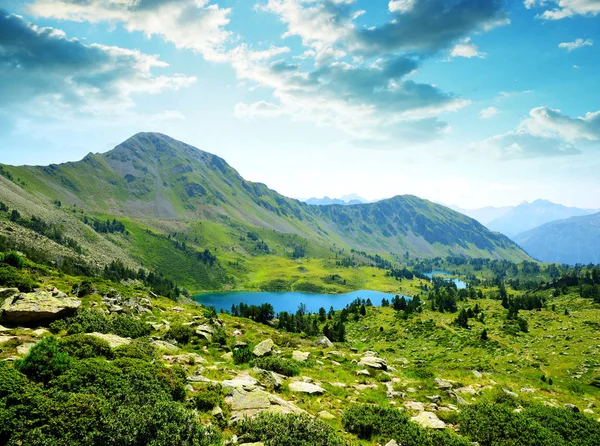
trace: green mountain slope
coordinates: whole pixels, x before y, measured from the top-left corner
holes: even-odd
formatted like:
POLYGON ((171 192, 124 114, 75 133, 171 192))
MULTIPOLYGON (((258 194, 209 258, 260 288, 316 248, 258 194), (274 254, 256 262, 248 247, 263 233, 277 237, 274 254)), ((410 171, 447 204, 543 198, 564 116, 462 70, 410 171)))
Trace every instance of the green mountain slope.
POLYGON ((540 261, 570 264, 577 264, 600 263, 600 212, 592 215, 576 217, 551 222, 520 234, 514 238, 527 252, 540 261))
MULTIPOLYGON (((476 221, 447 208, 413 196, 400 196, 374 203, 349 206, 313 206, 280 195, 263 184, 247 181, 221 158, 158 133, 139 133, 105 154, 88 154, 82 161, 48 166, 0 166, 2 181, 10 185, 11 195, 2 188, 0 199, 29 216, 44 214, 57 215, 69 224, 59 223, 69 236, 81 239, 99 238, 109 247, 105 252, 117 251, 138 265, 163 271, 174 279, 195 289, 215 289, 217 283, 238 288, 276 279, 286 279, 290 283, 303 281, 297 273, 297 259, 312 258, 320 262, 313 270, 316 278, 321 273, 328 274, 336 265, 335 258, 350 256, 351 250, 383 256, 393 262, 409 254, 412 258, 459 255, 520 261, 529 258, 517 245, 502 235, 493 233, 476 221), (207 272, 197 273, 198 279, 189 280, 201 253, 206 249, 215 254, 224 271, 209 279, 207 272), (116 218, 126 226, 126 234, 80 234, 82 228, 89 233, 89 221, 116 218), (268 264, 280 264, 281 272, 263 273, 268 264), (15 194, 22 198, 18 205, 11 197, 15 194)), ((106 259, 94 259, 101 265, 106 259)), ((364 286, 375 284, 360 282, 364 286)))

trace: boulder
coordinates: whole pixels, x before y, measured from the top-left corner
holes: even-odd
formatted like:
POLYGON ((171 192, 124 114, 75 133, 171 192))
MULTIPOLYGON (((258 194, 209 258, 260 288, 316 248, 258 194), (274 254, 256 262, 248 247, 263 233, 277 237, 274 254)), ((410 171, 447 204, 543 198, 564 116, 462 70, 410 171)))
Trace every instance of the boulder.
POLYGON ((321 394, 325 393, 325 389, 315 384, 300 381, 296 381, 289 384, 289 390, 293 392, 303 393, 308 394, 321 394))
POLYGON ((19 355, 25 356, 30 353, 31 348, 36 344, 32 343, 26 343, 18 346, 16 350, 19 355))
POLYGON ((299 362, 306 362, 308 359, 310 355, 310 352, 294 351, 293 350, 292 357, 293 359, 299 362))
POLYGON ((253 354, 258 357, 261 357, 270 354, 275 344, 274 343, 271 339, 267 339, 257 344, 253 350, 253 354))
POLYGON ((317 346, 328 348, 331 348, 335 345, 325 336, 320 336, 316 341, 317 346))
POLYGON ((177 346, 171 343, 161 340, 155 340, 150 343, 155 346, 157 349, 169 352, 175 352, 179 349, 178 348, 177 346))
POLYGON ((264 412, 282 414, 295 414, 306 413, 292 403, 260 389, 255 389, 251 391, 247 391, 243 389, 234 388, 229 396, 225 400, 231 407, 231 422, 235 423, 245 418, 252 418, 259 413, 264 412))
POLYGON ((412 421, 420 425, 425 428, 440 429, 444 429, 446 426, 445 422, 439 419, 433 412, 429 412, 425 411, 416 416, 411 418, 411 422, 412 421))
POLYGON ((410 401, 408 401, 404 403, 404 405, 407 409, 412 410, 418 412, 422 412, 425 410, 424 405, 422 402, 410 401))
POLYGON ((334 415, 327 411, 319 411, 317 415, 319 418, 327 420, 335 419, 336 418, 334 415))
POLYGON ((0 288, 0 303, 4 301, 5 299, 13 296, 20 293, 19 289, 17 288, 0 288))
POLYGON ((573 412, 577 413, 581 411, 580 410, 576 405, 568 403, 564 405, 564 408, 572 412, 573 412))
POLYGON ((36 291, 32 293, 21 293, 5 298, 0 309, 0 321, 11 323, 13 324, 22 323, 26 324, 43 321, 49 321, 73 315, 80 306, 82 302, 76 298, 70 298, 57 290, 55 291, 36 291))
POLYGON ((287 377, 278 373, 272 371, 260 369, 260 368, 253 369, 259 374, 263 381, 267 386, 278 390, 285 381, 287 377))
POLYGON ((453 388, 453 384, 448 381, 439 378, 435 378, 434 381, 436 383, 436 387, 439 389, 444 390, 449 390, 453 388))
POLYGON ((225 380, 221 383, 224 387, 228 387, 236 389, 253 390, 259 385, 259 381, 249 375, 247 371, 238 375, 234 378, 229 380, 225 380))
POLYGON ((359 365, 377 369, 387 370, 387 364, 385 360, 381 358, 379 358, 375 356, 366 356, 360 359, 359 365))
POLYGON ((386 444, 385 446, 399 446, 397 442, 393 439, 391 440, 387 443, 386 444))

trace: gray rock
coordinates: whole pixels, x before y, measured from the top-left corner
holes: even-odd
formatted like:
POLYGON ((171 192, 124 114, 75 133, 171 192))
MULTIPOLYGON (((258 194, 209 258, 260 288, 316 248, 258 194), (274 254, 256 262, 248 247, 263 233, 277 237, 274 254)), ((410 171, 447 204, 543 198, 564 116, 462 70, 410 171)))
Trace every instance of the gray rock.
POLYGON ((336 418, 334 415, 327 411, 319 411, 317 415, 319 418, 327 420, 335 419, 336 418))
POLYGON ((565 409, 569 410, 569 411, 577 413, 581 411, 580 410, 576 405, 568 403, 570 404, 564 404, 565 409))
POLYGON ((0 309, 0 321, 12 323, 28 323, 53 320, 73 315, 80 306, 82 302, 76 298, 70 298, 60 292, 38 291, 31 293, 24 293, 18 294, 5 298, 0 309))
POLYGON ((107 334, 94 332, 87 335, 92 336, 102 339, 107 342, 113 348, 114 348, 131 343, 131 338, 125 338, 112 334, 107 334))
POLYGON ((411 418, 411 422, 412 421, 426 428, 439 429, 444 429, 446 426, 445 422, 439 419, 433 412, 429 412, 425 411, 426 412, 422 412, 416 416, 411 418))
POLYGON ((273 341, 269 338, 257 344, 253 350, 253 354, 258 357, 261 357, 267 355, 271 353, 274 346, 275 345, 273 341))
POLYGON ((448 390, 452 389, 453 385, 453 384, 448 381, 439 378, 435 378, 434 381, 436 383, 436 387, 439 389, 444 390, 448 390))
POLYGON ((303 393, 310 394, 321 394, 325 393, 325 389, 315 384, 298 381, 289 384, 289 390, 293 392, 303 393))
POLYGON ((328 348, 331 348, 335 345, 325 336, 320 336, 316 341, 317 346, 328 348))
POLYGON ((399 446, 397 442, 393 439, 391 440, 387 443, 386 444, 385 446, 399 446))
POLYGON ((293 359, 299 362, 303 362, 307 361, 310 355, 310 352, 294 351, 293 350, 292 357, 293 359))
POLYGON ((387 364, 385 360, 381 358, 379 358, 375 356, 366 356, 360 359, 359 365, 377 369, 387 370, 387 364))
POLYGON ((171 343, 165 341, 159 340, 155 340, 150 343, 160 350, 163 350, 169 352, 175 352, 179 349, 178 348, 177 346, 171 343))

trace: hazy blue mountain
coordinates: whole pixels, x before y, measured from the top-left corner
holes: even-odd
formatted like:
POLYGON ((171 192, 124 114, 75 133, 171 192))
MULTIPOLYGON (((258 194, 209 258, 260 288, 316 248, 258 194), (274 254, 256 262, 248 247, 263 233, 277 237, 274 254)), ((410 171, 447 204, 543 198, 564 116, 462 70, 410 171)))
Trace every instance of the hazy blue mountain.
POLYGON ((598 210, 583 209, 565 206, 540 199, 531 203, 527 202, 523 202, 503 215, 490 222, 486 225, 489 229, 500 232, 510 237, 513 237, 521 233, 553 221, 560 220, 572 217, 588 215, 598 212, 598 210))
POLYGON ((529 254, 540 261, 573 264, 580 263, 584 264, 593 263, 600 263, 600 212, 591 215, 575 217, 551 222, 525 232, 513 237, 529 254))
POLYGON ((514 206, 495 207, 489 206, 483 208, 475 209, 465 209, 455 206, 451 206, 451 208, 478 221, 484 225, 487 225, 494 220, 499 218, 505 215, 509 212, 514 209, 514 206))
POLYGON ((315 198, 315 197, 304 200, 305 203, 313 205, 331 205, 335 204, 342 205, 352 205, 359 204, 368 203, 369 201, 361 197, 356 194, 349 194, 343 196, 340 198, 331 198, 327 196, 320 198, 315 198))

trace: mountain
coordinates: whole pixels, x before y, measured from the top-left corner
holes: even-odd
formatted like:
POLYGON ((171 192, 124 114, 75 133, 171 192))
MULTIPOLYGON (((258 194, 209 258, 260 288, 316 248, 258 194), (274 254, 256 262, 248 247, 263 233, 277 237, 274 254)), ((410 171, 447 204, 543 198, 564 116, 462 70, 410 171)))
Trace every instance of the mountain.
POLYGON ((570 218, 548 223, 515 236, 514 240, 536 259, 546 262, 553 262, 569 264, 587 264, 592 263, 596 264, 600 263, 600 213, 590 215, 570 218))
POLYGON ((348 194, 350 195, 345 195, 340 198, 331 198, 327 196, 321 198, 317 198, 313 197, 303 201, 308 204, 313 205, 330 205, 334 204, 341 205, 351 205, 367 203, 367 200, 355 194, 348 194))
POLYGON ((486 226, 494 220, 499 218, 503 216, 512 210, 515 206, 493 207, 490 206, 486 207, 472 210, 451 206, 451 208, 478 221, 482 224, 486 226))
POLYGON ((524 202, 515 207, 508 212, 490 222, 486 225, 489 229, 503 233, 509 237, 513 237, 521 233, 552 221, 564 219, 576 216, 580 216, 592 214, 599 211, 593 210, 568 207, 545 200, 537 200, 531 203, 524 202))
MULTIPOLYGON (((158 133, 139 133, 105 154, 89 154, 81 161, 49 166, 0 166, 0 200, 28 217, 41 216, 76 240, 94 263, 101 266, 110 258, 117 258, 163 272, 171 278, 194 289, 217 289, 221 286, 242 288, 259 287, 276 279, 284 280, 288 288, 306 282, 313 285, 317 279, 322 287, 320 271, 330 271, 337 266, 334 260, 354 256, 356 261, 371 262, 356 252, 376 253, 390 260, 409 254, 413 257, 432 257, 452 255, 518 260, 530 258, 514 243, 503 235, 493 233, 477 222, 450 209, 413 196, 398 196, 371 204, 315 206, 282 196, 265 185, 247 181, 221 158, 158 133), (313 258, 317 263, 304 276, 298 275, 296 259, 313 258), (101 228, 112 227, 104 222, 113 220, 125 226, 126 234, 105 234, 101 228), (94 244, 103 244, 102 254, 96 254, 94 244), (201 255, 206 249, 212 254, 208 257, 201 255), (214 254, 217 261, 206 262, 214 254)), ((66 248, 52 245, 56 252, 66 248)))

